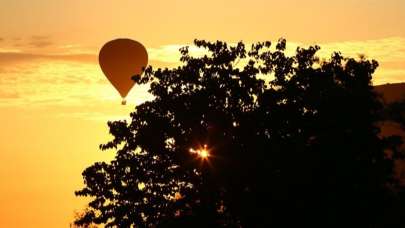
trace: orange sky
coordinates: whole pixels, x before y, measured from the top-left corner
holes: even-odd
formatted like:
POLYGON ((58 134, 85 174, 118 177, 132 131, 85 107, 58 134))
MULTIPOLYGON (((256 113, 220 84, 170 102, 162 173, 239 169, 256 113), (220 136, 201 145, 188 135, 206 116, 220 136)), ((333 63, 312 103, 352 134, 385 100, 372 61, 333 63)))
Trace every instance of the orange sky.
POLYGON ((109 139, 106 120, 127 118, 134 105, 151 98, 146 92, 147 88, 136 86, 130 93, 127 106, 120 106, 121 98, 103 75, 97 63, 97 53, 105 42, 118 37, 128 37, 142 42, 148 50, 152 66, 175 66, 178 62, 178 47, 191 43, 194 38, 221 39, 231 42, 242 40, 246 42, 269 40, 275 41, 280 37, 287 37, 289 54, 297 47, 318 43, 322 48, 320 55, 327 58, 335 49, 354 57, 361 53, 379 61, 381 65, 375 76, 374 84, 405 81, 405 0, 347 0, 337 1, 315 0, 304 1, 300 0, 248 0, 207 0, 203 1, 177 0, 116 0, 0 0, 0 149, 0 227, 68 227, 73 217, 73 211, 82 208, 85 201, 74 196, 73 192, 82 186, 81 172, 84 168, 96 161, 109 159, 114 153, 98 151, 98 145, 109 139))

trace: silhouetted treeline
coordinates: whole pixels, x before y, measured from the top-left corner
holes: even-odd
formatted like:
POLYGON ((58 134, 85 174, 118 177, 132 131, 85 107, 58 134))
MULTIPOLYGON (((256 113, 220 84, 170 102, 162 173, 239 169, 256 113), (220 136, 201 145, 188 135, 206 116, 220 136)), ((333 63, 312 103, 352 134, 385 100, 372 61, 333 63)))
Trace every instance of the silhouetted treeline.
MULTIPOLYGON (((393 162, 402 156, 399 137, 379 137, 379 123, 388 117, 380 100, 372 88, 371 80, 378 63, 373 60, 346 58, 339 53, 333 53, 330 59, 321 61, 316 54, 320 47, 298 48, 294 56, 285 55, 286 41, 280 38, 273 49, 271 42, 259 42, 248 48, 241 42, 233 46, 221 41, 211 42, 196 40, 194 45, 207 51, 206 55, 199 57, 190 56, 188 47, 180 48, 182 66, 172 69, 157 69, 147 68, 144 75, 132 78, 138 83, 151 85, 149 92, 155 96, 153 100, 137 106, 131 114, 132 122, 118 121, 108 123, 113 140, 100 146, 102 150, 116 149, 116 157, 110 163, 98 162, 83 171, 85 186, 76 195, 93 197, 84 215, 75 221, 78 225, 91 223, 122 227, 133 225, 140 227, 273 227, 305 226, 340 227, 404 227, 405 214, 403 191, 393 173, 393 162), (206 161, 190 151, 201 149, 206 144, 210 154, 206 161)), ((396 106, 392 106, 391 117, 398 120, 396 106)))

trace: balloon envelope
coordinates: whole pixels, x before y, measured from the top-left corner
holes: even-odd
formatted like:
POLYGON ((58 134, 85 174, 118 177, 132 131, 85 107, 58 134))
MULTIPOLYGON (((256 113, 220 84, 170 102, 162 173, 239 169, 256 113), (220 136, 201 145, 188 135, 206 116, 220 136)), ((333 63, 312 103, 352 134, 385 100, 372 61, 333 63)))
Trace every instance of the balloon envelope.
POLYGON ((140 43, 136 41, 129 39, 117 39, 107 42, 101 49, 99 55, 99 63, 102 70, 105 75, 111 83, 117 90, 120 94, 122 98, 125 98, 133 86, 135 82, 131 78, 136 75, 142 75, 143 69, 147 66, 148 58, 147 52, 144 46, 140 43))

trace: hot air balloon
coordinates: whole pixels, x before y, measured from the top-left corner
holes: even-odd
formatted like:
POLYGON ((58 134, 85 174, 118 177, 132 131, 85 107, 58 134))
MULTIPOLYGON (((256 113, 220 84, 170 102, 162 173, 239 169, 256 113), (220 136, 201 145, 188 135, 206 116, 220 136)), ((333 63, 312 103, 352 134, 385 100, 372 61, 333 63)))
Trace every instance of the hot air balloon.
POLYGON ((122 105, 126 104, 125 98, 135 83, 131 78, 136 75, 141 75, 148 62, 148 55, 144 46, 139 42, 129 39, 116 39, 106 43, 101 49, 99 55, 99 64, 103 72, 107 78, 120 94, 122 98, 122 105))

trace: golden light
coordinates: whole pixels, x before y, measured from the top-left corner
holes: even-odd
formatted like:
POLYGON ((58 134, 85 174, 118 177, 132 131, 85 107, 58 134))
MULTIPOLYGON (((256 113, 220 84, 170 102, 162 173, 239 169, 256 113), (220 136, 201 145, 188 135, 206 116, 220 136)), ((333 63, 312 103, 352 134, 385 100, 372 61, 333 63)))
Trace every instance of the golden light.
POLYGON ((195 150, 192 148, 189 149, 190 153, 197 154, 200 158, 205 160, 206 158, 207 160, 210 155, 208 148, 207 150, 207 145, 204 145, 204 148, 196 150, 195 150))
POLYGON ((199 156, 203 159, 207 159, 209 156, 209 152, 205 149, 201 150, 200 151, 199 156))

